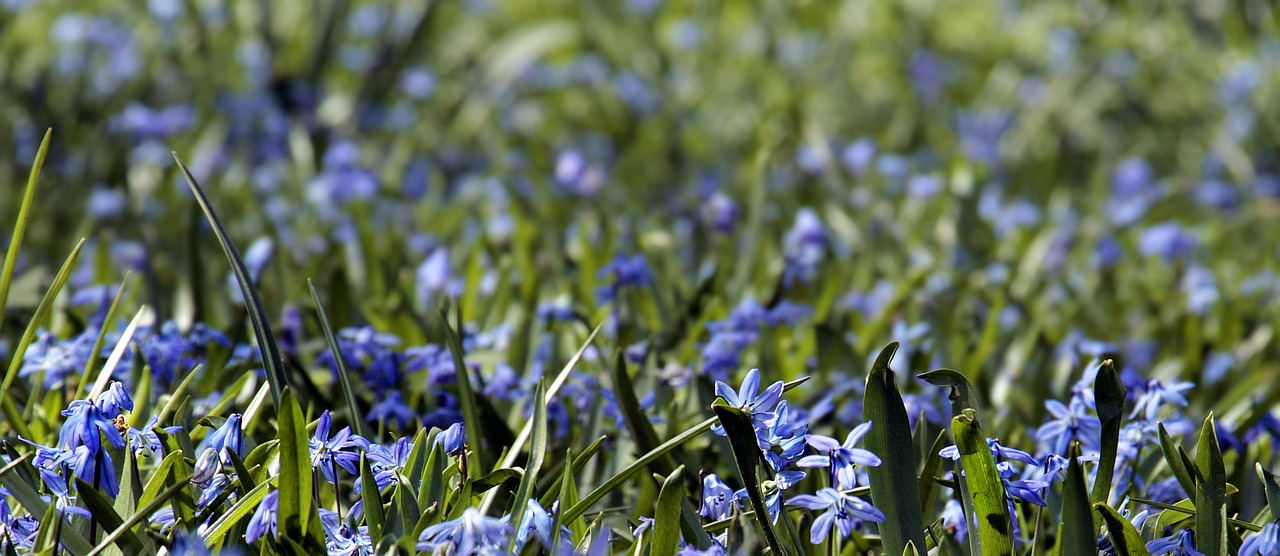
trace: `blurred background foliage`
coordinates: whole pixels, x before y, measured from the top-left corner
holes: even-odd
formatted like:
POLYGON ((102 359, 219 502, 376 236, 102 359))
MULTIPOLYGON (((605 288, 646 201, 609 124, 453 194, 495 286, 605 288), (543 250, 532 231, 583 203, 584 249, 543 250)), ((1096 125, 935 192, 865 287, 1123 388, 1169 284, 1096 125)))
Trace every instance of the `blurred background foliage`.
MULTIPOLYGON (((1198 380, 1197 408, 1228 395, 1237 422, 1258 420, 1250 400, 1274 399, 1274 388, 1202 377, 1204 361, 1216 357, 1260 380, 1275 373, 1276 246, 1266 238, 1280 237, 1278 16, 1271 2, 859 0, 785 3, 740 1, 359 2, 152 0, 130 2, 0 1, 0 121, 0 218, 10 222, 42 132, 51 126, 55 136, 8 311, 28 314, 66 252, 81 235, 90 238, 71 289, 117 284, 127 270, 136 276, 130 296, 169 318, 243 332, 243 314, 217 248, 169 156, 176 150, 202 182, 242 251, 257 241, 263 298, 273 310, 306 304, 305 277, 327 292, 336 325, 372 324, 416 344, 434 338, 429 316, 442 295, 460 295, 465 319, 480 329, 532 320, 537 306, 565 302, 594 323, 613 315, 608 331, 619 346, 669 335, 674 362, 693 367, 713 322, 750 297, 772 308, 784 300, 813 306, 815 327, 785 331, 742 363, 771 363, 775 379, 858 368, 889 338, 904 341, 905 372, 960 365, 1004 408, 1038 420, 1044 398, 1062 394, 1082 362, 1061 354, 1107 352, 1132 360, 1141 372, 1198 380), (611 305, 595 291, 610 278, 598 272, 620 254, 643 254, 658 284, 611 305)), ((25 320, 13 318, 2 333, 14 338, 25 320)))

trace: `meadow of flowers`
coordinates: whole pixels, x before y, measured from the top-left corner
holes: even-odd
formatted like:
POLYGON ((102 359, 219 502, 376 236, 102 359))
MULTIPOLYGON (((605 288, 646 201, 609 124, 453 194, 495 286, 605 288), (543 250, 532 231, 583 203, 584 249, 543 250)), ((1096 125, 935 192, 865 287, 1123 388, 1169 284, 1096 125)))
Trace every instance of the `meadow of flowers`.
POLYGON ((0 237, 7 246, 0 275, 0 553, 13 554, 625 554, 1280 555, 1280 347, 1280 126, 1280 14, 1270 2, 862 0, 835 2, 494 1, 0 1, 0 237))

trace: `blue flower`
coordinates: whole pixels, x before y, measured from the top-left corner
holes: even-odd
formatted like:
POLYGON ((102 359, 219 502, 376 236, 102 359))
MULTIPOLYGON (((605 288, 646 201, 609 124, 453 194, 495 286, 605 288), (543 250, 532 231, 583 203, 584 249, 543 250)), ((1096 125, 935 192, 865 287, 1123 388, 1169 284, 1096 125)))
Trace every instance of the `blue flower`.
POLYGON ((714 521, 720 520, 729 517, 735 505, 735 492, 714 473, 703 475, 702 505, 699 511, 700 515, 714 521))
POLYGON ((367 416, 367 421, 375 423, 393 423, 402 430, 412 421, 416 419, 417 415, 404 401, 401 393, 397 390, 391 390, 386 393, 385 397, 371 408, 367 416))
POLYGON ((1146 545, 1147 550, 1153 555, 1158 555, 1169 554, 1173 556, 1205 556, 1204 554, 1196 550, 1194 546, 1193 535, 1192 531, 1188 529, 1183 529, 1167 537, 1159 538, 1148 542, 1146 545))
POLYGON ((511 528, 505 519, 487 517, 475 508, 467 508, 461 517, 430 526, 423 530, 416 546, 419 551, 435 552, 443 549, 444 553, 462 555, 478 553, 486 549, 497 549, 505 551, 511 528))
POLYGON ((614 259, 598 271, 597 280, 603 280, 612 276, 612 282, 597 289, 596 296, 602 302, 608 302, 615 301, 620 292, 625 288, 635 288, 654 285, 653 275, 643 254, 639 254, 629 257, 620 253, 615 255, 614 259))
POLYGON ((1261 531, 1244 540, 1240 548, 1239 556, 1280 556, 1280 521, 1271 521, 1264 525, 1261 531))
POLYGON ((1185 230, 1182 226, 1175 222, 1166 222, 1149 227, 1143 231, 1139 241, 1139 252, 1145 256, 1160 256, 1168 262, 1189 256, 1196 248, 1199 242, 1197 236, 1185 230))
POLYGON ((838 528, 843 536, 847 537, 864 521, 880 523, 885 521, 885 515, 878 509, 857 497, 851 496, 833 488, 827 487, 818 491, 817 495, 798 495, 787 500, 790 505, 798 506, 811 510, 828 510, 815 519, 812 525, 810 539, 812 544, 821 544, 832 530, 838 528))
MULTIPOLYGON (((242 415, 238 413, 232 413, 226 420, 202 441, 201 446, 208 449, 212 449, 220 453, 224 450, 236 453, 237 456, 243 457, 243 432, 241 428, 242 415)), ((229 458, 224 457, 223 462, 228 465, 232 464, 229 458)))
POLYGON ((1071 440, 1080 440, 1087 446, 1096 445, 1101 429, 1101 424, 1098 417, 1089 414, 1087 406, 1081 397, 1073 396, 1067 405, 1055 400, 1047 400, 1044 405, 1054 418, 1041 426, 1037 433, 1037 438, 1048 447, 1052 454, 1064 454, 1071 440))
POLYGON ((94 453, 100 451, 102 437, 105 435, 109 443, 116 448, 124 448, 125 444, 124 439, 113 420, 106 417, 96 405, 84 400, 74 400, 61 414, 68 417, 60 431, 60 443, 69 448, 84 446, 94 453))
POLYGON ((870 429, 873 423, 869 421, 853 428, 842 445, 832 437, 811 434, 806 437, 808 444, 823 454, 806 456, 798 461, 796 465, 803 468, 830 467, 837 486, 843 489, 853 489, 856 485, 855 465, 878 466, 882 463, 880 458, 870 451, 855 446, 870 429))
POLYGON ((96 403, 103 415, 118 415, 126 411, 132 411, 135 406, 130 396, 119 381, 112 381, 107 390, 98 396, 96 403))
POLYGON ((790 286, 797 282, 808 283, 817 275, 819 265, 824 258, 829 239, 825 226, 816 212, 812 209, 806 207, 797 211, 794 225, 783 238, 783 251, 786 264, 783 277, 784 286, 790 286))
POLYGON ((956 538, 956 540, 963 542, 967 536, 968 530, 968 521, 965 516, 962 504, 954 499, 948 499, 940 516, 942 520, 943 529, 956 538))
POLYGON ((1192 382, 1180 382, 1167 386, 1158 379, 1152 379, 1147 382, 1145 391, 1138 398, 1129 418, 1142 418, 1148 421, 1154 421, 1161 406, 1169 404, 1179 407, 1185 407, 1189 403, 1183 394, 1195 386, 1192 382))
MULTIPOLYGON (((750 415, 759 446, 763 449, 768 449, 768 430, 776 420, 776 416, 773 412, 780 400, 785 384, 781 381, 777 381, 760 392, 760 373, 758 369, 753 369, 748 372, 741 385, 740 389, 736 391, 724 382, 716 381, 715 392, 717 396, 724 398, 729 405, 743 410, 750 415)), ((718 424, 711 428, 715 434, 722 436, 726 435, 722 426, 718 424)))
POLYGON ((245 539, 247 543, 252 544, 269 531, 271 532, 272 536, 278 538, 278 506, 279 490, 273 490, 265 496, 259 504, 247 525, 245 539))
POLYGON ((435 441, 442 446, 446 454, 450 456, 458 456, 462 454, 466 447, 466 437, 463 423, 455 423, 447 429, 440 433, 435 441))
POLYGON ((310 440, 311 464, 314 469, 319 469, 329 483, 337 483, 335 466, 340 467, 353 475, 359 475, 360 454, 368 448, 369 442, 361 436, 352 434, 350 427, 344 427, 330 437, 332 419, 329 411, 325 409, 320 418, 314 434, 310 440))

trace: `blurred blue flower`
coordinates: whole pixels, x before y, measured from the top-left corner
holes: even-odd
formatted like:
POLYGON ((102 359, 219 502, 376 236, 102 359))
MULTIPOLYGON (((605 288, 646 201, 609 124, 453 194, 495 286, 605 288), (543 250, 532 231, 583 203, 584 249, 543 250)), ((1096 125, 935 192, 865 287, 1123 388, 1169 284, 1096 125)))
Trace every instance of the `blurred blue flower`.
POLYGON ((1049 453, 1061 455, 1065 454, 1068 446, 1072 440, 1079 440, 1086 448, 1096 448, 1101 429, 1101 424, 1098 417, 1089 413, 1089 408, 1080 396, 1072 396, 1067 405, 1055 400, 1045 400, 1045 406, 1053 418, 1040 427, 1036 434, 1039 441, 1048 447, 1049 453))
POLYGON ((812 510, 827 510, 812 522, 810 539, 812 544, 821 544, 832 530, 839 529, 842 535, 847 537, 864 521, 882 523, 885 519, 883 512, 859 498, 851 496, 833 488, 827 487, 818 491, 816 495, 798 495, 787 500, 788 504, 812 510))
POLYGON ((940 515, 943 529, 959 541, 964 542, 968 532, 968 521, 964 513, 963 507, 956 499, 948 498, 940 515))
POLYGON ((1139 240, 1139 252, 1145 256, 1159 256, 1169 262, 1187 257, 1195 250, 1199 243, 1197 236, 1186 230, 1176 222, 1166 222, 1151 226, 1144 230, 1139 240))
POLYGON ((961 112, 956 118, 956 129, 960 139, 960 144, 965 156, 976 162, 987 164, 994 164, 1000 161, 1002 154, 1002 146, 1004 135, 1014 127, 1015 119, 1012 113, 993 110, 979 112, 969 111, 961 112))
POLYGON ((862 138, 846 146, 841 153, 841 160, 846 169, 850 172, 859 177, 863 177, 870 168, 876 153, 876 147, 874 142, 868 138, 862 138))
POLYGON ((1188 402, 1184 395, 1188 391, 1194 387, 1194 383, 1186 381, 1166 385, 1158 379, 1150 379, 1146 384, 1145 390, 1138 398, 1131 413, 1130 418, 1140 418, 1150 421, 1155 421, 1160 407, 1167 404, 1179 407, 1186 407, 1188 402))
POLYGON ((818 271, 818 267, 824 258, 829 240, 826 228, 817 213, 813 209, 805 207, 797 211, 793 226, 783 238, 783 249, 786 266, 783 277, 784 285, 791 286, 797 282, 808 283, 814 278, 818 271))
POLYGON ((1154 556, 1168 554, 1174 556, 1206 556, 1195 549, 1193 532, 1189 529, 1182 529, 1167 537, 1160 538, 1147 542, 1146 549, 1154 556))
POLYGON ((372 406, 366 418, 370 423, 384 423, 391 424, 403 430, 412 421, 417 418, 417 414, 404 401, 401 393, 397 390, 389 390, 384 395, 383 399, 372 406))
POLYGON ((278 506, 279 490, 271 490, 263 499, 257 507, 246 528, 245 539, 247 543, 252 544, 269 531, 273 538, 278 538, 278 506))
POLYGON ((1245 539, 1240 548, 1239 556, 1280 556, 1280 521, 1270 521, 1263 526, 1262 530, 1245 539))
POLYGON ((511 528, 505 519, 492 518, 484 515, 475 508, 467 508, 461 517, 433 525, 424 529, 418 539, 416 550, 449 554, 477 554, 500 553, 506 550, 511 528))
POLYGON ((602 281, 612 278, 606 285, 597 288, 596 297, 602 302, 609 302, 616 301, 619 294, 624 288, 637 288, 650 286, 654 285, 654 277, 645 257, 642 253, 630 257, 620 253, 597 273, 597 279, 602 281))

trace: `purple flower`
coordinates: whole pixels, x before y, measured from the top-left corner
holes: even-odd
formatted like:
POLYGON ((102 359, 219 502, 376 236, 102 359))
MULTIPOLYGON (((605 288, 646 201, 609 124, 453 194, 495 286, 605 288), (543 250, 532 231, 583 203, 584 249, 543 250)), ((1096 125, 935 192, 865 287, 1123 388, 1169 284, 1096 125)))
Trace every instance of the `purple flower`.
POLYGON ((817 517, 812 524, 810 540, 812 544, 821 544, 832 530, 838 528, 843 536, 849 536, 864 520, 879 523, 884 522, 885 516, 880 510, 860 499, 829 487, 818 491, 817 495, 798 495, 787 500, 790 505, 798 506, 811 510, 826 510, 823 514, 817 517))
POLYGON ((1158 555, 1169 554, 1173 556, 1205 556, 1204 554, 1196 550, 1194 544, 1194 536, 1192 531, 1188 529, 1183 529, 1167 537, 1159 538, 1151 541, 1146 544, 1147 550, 1153 555, 1158 555))
POLYGON ((1064 454, 1071 440, 1080 440, 1087 446, 1091 447, 1097 444, 1101 429, 1099 418, 1089 414, 1089 409, 1081 397, 1074 395, 1067 405, 1055 400, 1046 400, 1045 406, 1053 418, 1042 426, 1037 433, 1038 439, 1047 446, 1052 454, 1064 454))
POLYGON ((979 163, 992 164, 1000 161, 1003 137, 1014 126, 1014 117, 1012 113, 997 111, 988 111, 984 112, 963 112, 956 118, 956 126, 963 152, 969 158, 979 163))
POLYGON ((1143 231, 1139 241, 1139 252, 1145 256, 1159 256, 1169 262, 1189 256, 1196 248, 1199 242, 1198 238, 1193 234, 1185 230, 1182 226, 1175 222, 1165 222, 1150 227, 1143 231))
POLYGON ((325 410, 321 415, 314 434, 310 440, 311 464, 314 469, 319 469, 328 482, 337 483, 336 467, 341 467, 353 475, 359 475, 358 467, 361 453, 368 448, 369 442, 361 436, 352 434, 350 427, 344 427, 330 437, 332 419, 329 411, 325 410))
POLYGON ((1280 521, 1271 521, 1264 525, 1261 531, 1244 540, 1239 551, 1239 556, 1280 556, 1280 521))
POLYGON ((133 401, 128 393, 124 388, 121 382, 117 381, 112 381, 106 391, 99 395, 95 402, 104 416, 118 415, 126 411, 132 411, 134 407, 133 401))
POLYGON ((654 279, 644 255, 640 254, 629 257, 620 253, 615 255, 614 259, 598 272, 597 279, 604 280, 612 276, 612 282, 596 290, 596 296, 603 302, 615 301, 622 289, 626 288, 650 286, 654 285, 654 279))
POLYGON ((1140 417, 1148 421, 1154 421, 1161 405, 1169 404, 1179 407, 1185 407, 1189 403, 1183 394, 1195 386, 1190 382, 1180 382, 1167 386, 1158 379, 1152 379, 1147 382, 1145 392, 1138 397, 1130 418, 1140 417))
POLYGON ((461 517, 426 527, 419 537, 416 548, 421 551, 449 554, 479 554, 498 553, 506 550, 511 527, 504 519, 488 517, 475 508, 467 508, 461 517))
POLYGON ((457 456, 461 455, 466 447, 466 439, 464 427, 462 423, 455 423, 447 429, 440 433, 435 441, 442 446, 446 454, 450 456, 457 456))
POLYGON ((384 398, 372 407, 367 416, 368 421, 374 423, 385 422, 403 429, 418 416, 404 401, 401 393, 397 390, 391 390, 386 393, 384 398))
POLYGON ((868 421, 854 428, 849 434, 843 444, 830 437, 810 434, 806 436, 808 444, 822 454, 806 456, 795 464, 802 468, 830 467, 837 486, 843 489, 851 489, 856 487, 855 465, 872 466, 879 466, 881 462, 880 458, 870 451, 854 446, 871 430, 872 422, 868 421))
POLYGON ((868 138, 863 138, 845 147, 841 153, 841 161, 848 170, 856 176, 862 177, 870 167, 876 152, 876 147, 873 141, 868 138))
POLYGON ((279 490, 271 490, 259 504, 247 525, 245 539, 247 543, 252 544, 270 530, 273 538, 278 538, 278 506, 279 490))
POLYGON ((703 476, 702 505, 699 511, 700 516, 716 521, 729 517, 735 505, 735 498, 734 491, 715 474, 711 473, 703 476))
POLYGON ((967 536, 968 530, 968 521, 965 516, 962 504, 954 499, 948 499, 940 516, 942 520, 943 529, 952 535, 959 541, 963 542, 967 536))
POLYGON ((789 286, 797 282, 808 283, 817 274, 819 265, 823 260, 829 240, 826 229, 817 213, 812 209, 806 207, 797 211, 795 222, 783 239, 783 250, 786 265, 783 278, 784 284, 789 286))

